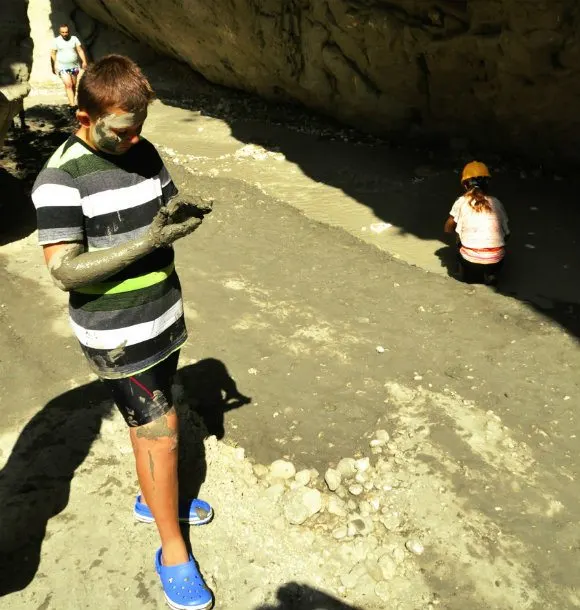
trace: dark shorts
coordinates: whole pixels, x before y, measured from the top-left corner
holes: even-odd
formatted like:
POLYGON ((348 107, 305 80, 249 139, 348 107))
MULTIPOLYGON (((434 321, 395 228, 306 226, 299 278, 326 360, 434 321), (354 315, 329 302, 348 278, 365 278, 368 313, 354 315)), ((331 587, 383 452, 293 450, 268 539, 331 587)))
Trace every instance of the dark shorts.
POLYGON ((497 283, 498 276, 501 271, 505 261, 503 259, 497 263, 483 264, 474 263, 463 258, 458 250, 457 256, 461 272, 461 279, 467 283, 478 283, 493 284, 497 283))
POLYGON ((176 371, 180 352, 176 351, 160 363, 145 371, 126 378, 116 379, 101 379, 110 391, 119 410, 129 427, 138 427, 156 420, 169 411, 173 405, 171 388, 176 371))

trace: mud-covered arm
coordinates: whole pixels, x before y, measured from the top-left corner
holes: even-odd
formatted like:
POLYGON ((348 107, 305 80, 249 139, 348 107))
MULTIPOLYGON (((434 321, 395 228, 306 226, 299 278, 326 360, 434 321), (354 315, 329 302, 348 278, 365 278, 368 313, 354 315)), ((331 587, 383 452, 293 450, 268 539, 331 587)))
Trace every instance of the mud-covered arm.
POLYGON ((201 225, 203 216, 211 211, 211 202, 195 202, 176 200, 167 206, 160 209, 144 236, 105 250, 90 252, 85 252, 83 244, 77 242, 52 244, 44 246, 45 261, 55 283, 62 290, 69 291, 106 280, 132 263, 159 247, 167 246, 191 233, 201 225))

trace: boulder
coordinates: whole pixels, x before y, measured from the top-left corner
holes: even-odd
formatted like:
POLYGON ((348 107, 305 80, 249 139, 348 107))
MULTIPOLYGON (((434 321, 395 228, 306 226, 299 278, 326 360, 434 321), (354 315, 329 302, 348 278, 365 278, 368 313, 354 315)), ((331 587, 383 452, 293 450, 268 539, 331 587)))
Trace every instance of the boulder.
POLYGON ((13 117, 17 115, 23 108, 23 100, 30 92, 29 78, 32 61, 32 43, 27 12, 27 3, 20 0, 1 0, 0 5, 0 149, 2 148, 6 134, 11 125, 13 117))

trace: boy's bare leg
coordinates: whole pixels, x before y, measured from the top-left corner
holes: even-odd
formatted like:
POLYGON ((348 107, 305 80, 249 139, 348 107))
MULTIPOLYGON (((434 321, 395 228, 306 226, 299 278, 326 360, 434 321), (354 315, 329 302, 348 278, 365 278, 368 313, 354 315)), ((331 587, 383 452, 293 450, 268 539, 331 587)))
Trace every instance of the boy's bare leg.
POLYGON ((178 418, 173 408, 168 413, 152 422, 139 427, 130 428, 130 435, 136 461, 137 473, 142 493, 154 517, 161 538, 163 561, 164 565, 177 565, 188 561, 188 552, 179 526, 178 515, 178 478, 177 474, 178 456, 178 418))

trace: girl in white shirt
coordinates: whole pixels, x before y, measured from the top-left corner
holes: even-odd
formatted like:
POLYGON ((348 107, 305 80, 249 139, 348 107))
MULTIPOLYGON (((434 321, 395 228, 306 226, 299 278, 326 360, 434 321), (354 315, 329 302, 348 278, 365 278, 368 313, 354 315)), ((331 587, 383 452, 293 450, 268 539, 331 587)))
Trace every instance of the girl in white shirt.
POLYGON ((505 246, 509 233, 507 215, 501 202, 487 193, 490 173, 486 165, 480 162, 474 161, 467 164, 462 173, 461 183, 466 193, 455 201, 444 227, 445 233, 456 233, 459 250, 458 254, 460 278, 467 282, 483 282, 487 284, 495 284, 505 256, 505 246))

